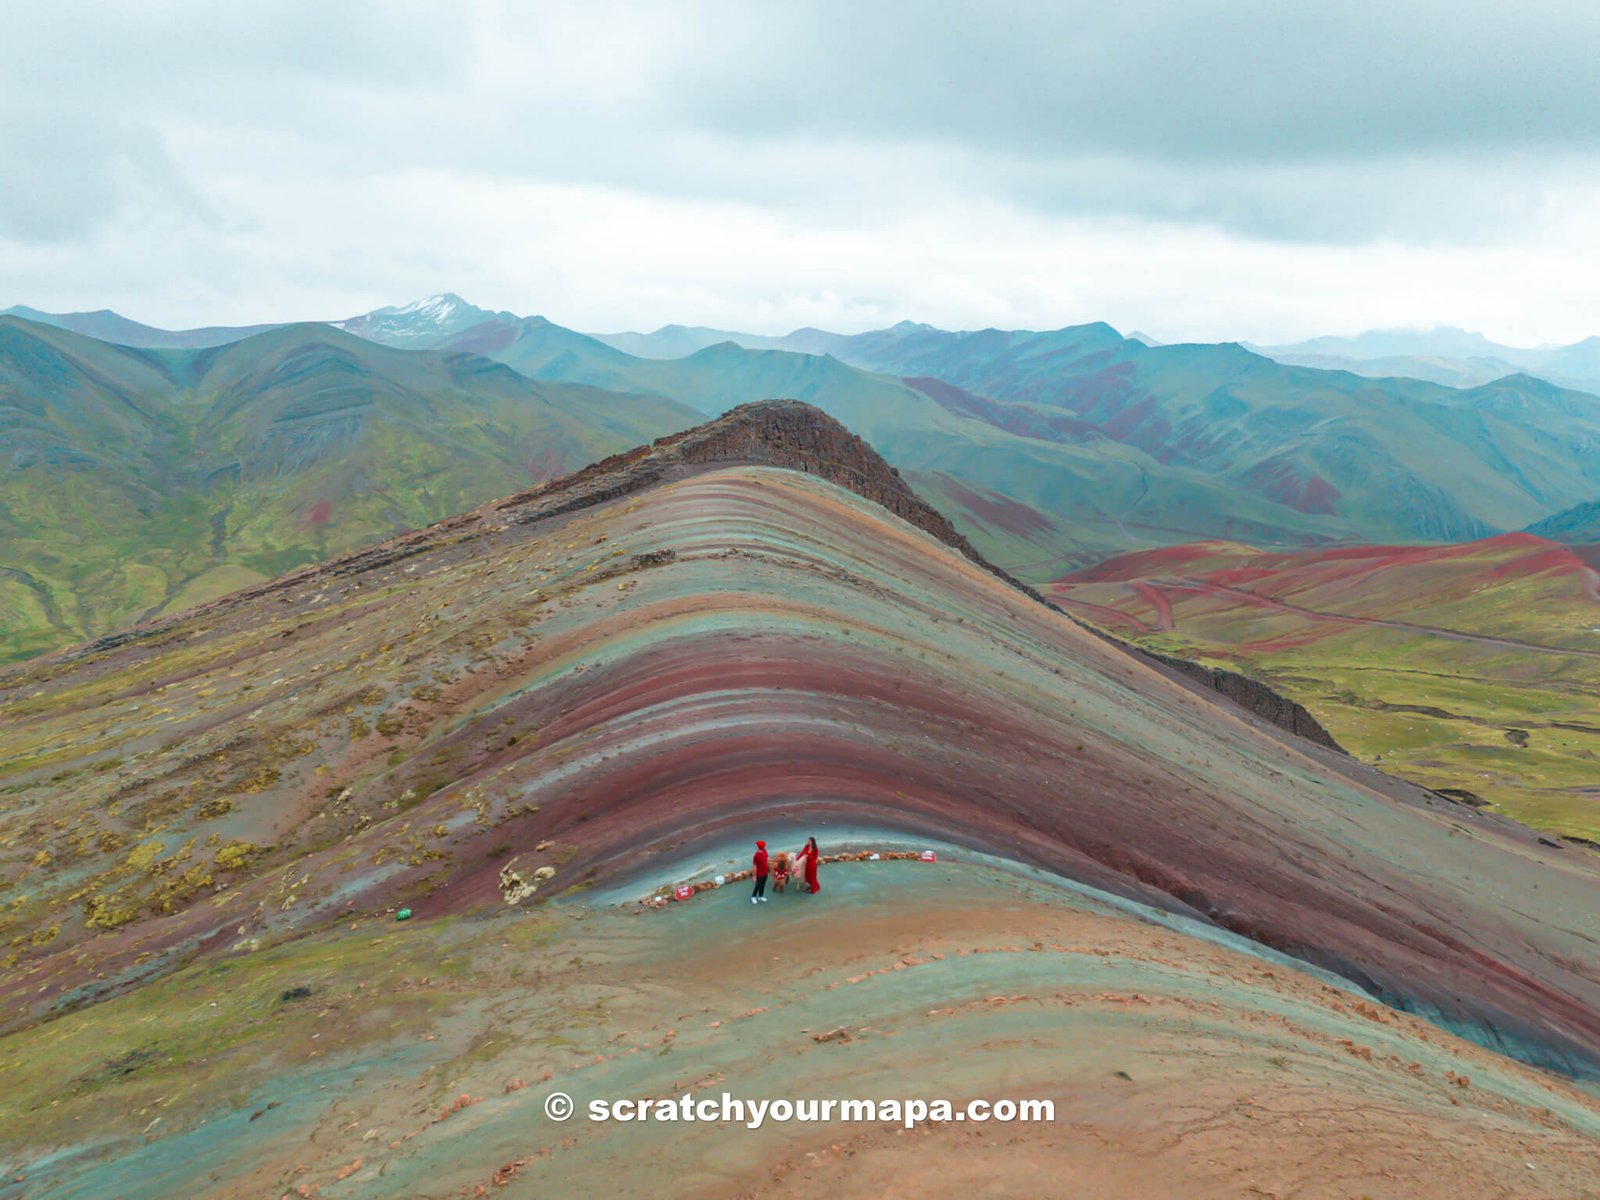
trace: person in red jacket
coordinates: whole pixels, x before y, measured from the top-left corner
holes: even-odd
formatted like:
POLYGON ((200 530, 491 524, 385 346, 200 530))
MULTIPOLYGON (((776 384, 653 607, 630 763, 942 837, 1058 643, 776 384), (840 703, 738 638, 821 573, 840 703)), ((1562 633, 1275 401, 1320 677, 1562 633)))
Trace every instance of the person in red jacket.
POLYGON ((754 889, 751 899, 752 904, 766 901, 765 889, 769 873, 769 862, 765 841, 758 840, 753 858, 754 889))
POLYGON ((808 838, 805 855, 804 877, 809 892, 814 894, 820 891, 817 872, 818 871, 819 853, 815 839, 808 838))

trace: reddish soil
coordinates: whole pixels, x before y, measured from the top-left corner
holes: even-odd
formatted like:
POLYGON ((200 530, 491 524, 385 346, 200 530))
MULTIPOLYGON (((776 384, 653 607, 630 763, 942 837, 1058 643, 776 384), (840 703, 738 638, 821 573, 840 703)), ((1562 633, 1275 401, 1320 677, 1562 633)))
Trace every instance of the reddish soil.
POLYGON ((951 412, 975 418, 1007 431, 1028 437, 1062 441, 1080 438, 1096 429, 1092 423, 1061 413, 1045 413, 989 399, 935 378, 921 377, 907 377, 903 382, 932 399, 951 412))
POLYGON ((1315 474, 1303 474, 1290 462, 1269 460, 1260 464, 1249 472, 1246 477, 1262 495, 1307 514, 1336 514, 1341 493, 1335 486, 1315 474))

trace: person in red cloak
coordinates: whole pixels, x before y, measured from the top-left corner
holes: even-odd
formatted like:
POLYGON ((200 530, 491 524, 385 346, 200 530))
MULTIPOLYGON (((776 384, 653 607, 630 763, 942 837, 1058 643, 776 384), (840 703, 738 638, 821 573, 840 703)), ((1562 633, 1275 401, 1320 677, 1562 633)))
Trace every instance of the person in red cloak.
POLYGON ((752 904, 766 901, 765 890, 769 872, 769 861, 765 841, 760 840, 756 841, 756 850, 752 860, 754 879, 754 888, 751 899, 752 904))
POLYGON ((804 852, 805 859, 804 874, 805 881, 809 892, 814 894, 820 891, 820 886, 818 880, 818 869, 819 853, 814 837, 808 839, 804 852))

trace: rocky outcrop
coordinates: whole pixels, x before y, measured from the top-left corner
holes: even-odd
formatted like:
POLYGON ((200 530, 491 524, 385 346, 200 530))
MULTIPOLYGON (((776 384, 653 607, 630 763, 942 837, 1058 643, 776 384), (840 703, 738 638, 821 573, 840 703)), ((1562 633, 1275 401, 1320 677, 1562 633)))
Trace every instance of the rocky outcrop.
POLYGON ((568 476, 490 505, 520 523, 592 506, 656 483, 678 468, 715 463, 756 463, 812 473, 866 498, 930 534, 1042 602, 1044 598, 987 563, 945 517, 919 497, 869 444, 817 408, 796 400, 772 400, 743 405, 708 423, 601 461, 568 476))
POLYGON ((1249 711, 1296 735, 1341 753, 1345 751, 1307 709, 1258 680, 1230 670, 1214 667, 1180 658, 1127 647, 1132 652, 1154 660, 1220 693, 1249 711))

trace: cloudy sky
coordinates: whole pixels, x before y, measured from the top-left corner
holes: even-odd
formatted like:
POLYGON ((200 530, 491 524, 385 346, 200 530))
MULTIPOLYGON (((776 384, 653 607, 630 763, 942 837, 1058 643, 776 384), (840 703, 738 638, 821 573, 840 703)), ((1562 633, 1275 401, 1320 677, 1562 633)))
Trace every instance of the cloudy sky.
POLYGON ((1600 330, 1600 4, 1458 0, 1006 2, 674 3, 163 3, 7 4, 0 46, 0 301, 62 311, 106 307, 166 327, 342 316, 440 291, 589 330, 649 328, 673 321, 778 333, 806 323, 850 331, 914 318, 949 327, 1048 327, 1099 319, 1164 338, 1275 341, 1375 327, 1462 325, 1513 343, 1571 341, 1600 330))

